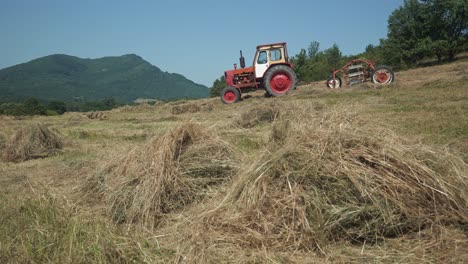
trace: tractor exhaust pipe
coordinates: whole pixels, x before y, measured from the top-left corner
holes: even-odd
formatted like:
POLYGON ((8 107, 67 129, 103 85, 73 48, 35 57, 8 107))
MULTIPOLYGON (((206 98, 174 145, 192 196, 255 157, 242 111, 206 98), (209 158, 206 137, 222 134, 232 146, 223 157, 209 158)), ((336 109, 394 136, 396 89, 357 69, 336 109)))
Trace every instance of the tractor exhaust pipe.
POLYGON ((245 59, 242 54, 242 50, 240 50, 240 56, 239 60, 241 68, 245 68, 245 59))

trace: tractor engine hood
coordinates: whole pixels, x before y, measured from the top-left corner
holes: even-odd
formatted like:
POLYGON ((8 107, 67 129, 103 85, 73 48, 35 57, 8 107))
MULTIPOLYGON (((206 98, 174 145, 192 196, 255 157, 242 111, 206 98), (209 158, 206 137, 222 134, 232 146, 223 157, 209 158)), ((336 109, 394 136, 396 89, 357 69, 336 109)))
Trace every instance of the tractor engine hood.
POLYGON ((234 76, 236 75, 240 75, 245 74, 254 73, 254 67, 252 66, 253 67, 248 67, 244 68, 236 69, 225 71, 225 76, 226 82, 228 86, 234 86, 234 76))

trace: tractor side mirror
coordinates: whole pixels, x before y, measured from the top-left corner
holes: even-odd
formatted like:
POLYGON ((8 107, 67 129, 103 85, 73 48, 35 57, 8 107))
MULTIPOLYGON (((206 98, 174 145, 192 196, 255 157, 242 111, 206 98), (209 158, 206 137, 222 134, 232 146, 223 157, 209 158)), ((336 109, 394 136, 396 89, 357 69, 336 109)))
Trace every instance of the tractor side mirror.
POLYGON ((240 52, 240 57, 239 59, 241 68, 245 68, 245 59, 242 54, 242 49, 240 52))

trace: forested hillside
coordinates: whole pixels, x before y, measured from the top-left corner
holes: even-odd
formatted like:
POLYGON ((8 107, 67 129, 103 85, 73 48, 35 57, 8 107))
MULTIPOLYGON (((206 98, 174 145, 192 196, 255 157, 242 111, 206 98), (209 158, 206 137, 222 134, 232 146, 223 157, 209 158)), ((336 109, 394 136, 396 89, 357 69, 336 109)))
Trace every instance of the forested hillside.
POLYGON ((137 55, 132 54, 115 57, 105 57, 97 59, 83 59, 67 55, 56 54, 44 57, 22 64, 0 70, 0 102, 21 101, 32 96, 45 101, 57 100, 68 101, 84 101, 101 100, 107 98, 112 98, 119 102, 129 103, 138 98, 172 99, 183 98, 200 98, 208 96, 208 89, 203 85, 197 84, 179 74, 163 72, 157 67, 152 65, 137 55))

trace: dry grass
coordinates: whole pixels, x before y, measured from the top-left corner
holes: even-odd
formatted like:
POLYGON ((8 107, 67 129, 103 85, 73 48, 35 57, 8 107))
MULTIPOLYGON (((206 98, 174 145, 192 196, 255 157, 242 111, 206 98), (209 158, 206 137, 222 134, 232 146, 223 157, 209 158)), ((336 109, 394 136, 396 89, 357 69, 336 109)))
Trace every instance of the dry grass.
POLYGON ((41 123, 33 123, 20 128, 6 143, 4 150, 3 159, 6 161, 15 162, 19 162, 32 159, 46 157, 55 153, 63 147, 63 140, 61 136, 47 128, 48 127, 41 123))
POLYGON ((71 208, 64 206, 62 201, 47 195, 35 200, 21 198, 13 200, 8 199, 0 193, 0 240, 0 263, 145 263, 152 262, 142 250, 137 243, 118 234, 118 230, 107 223, 91 217, 77 217, 71 208))
POLYGON ((267 248, 272 251, 303 252, 317 252, 324 255, 329 254, 322 249, 339 241, 347 240, 353 243, 376 243, 385 239, 403 236, 436 226, 466 226, 468 222, 468 179, 466 173, 468 166, 460 159, 442 151, 415 146, 403 145, 390 132, 357 121, 345 114, 330 113, 324 116, 320 123, 304 124, 295 124, 288 136, 281 147, 265 151, 255 162, 235 179, 223 198, 217 197, 212 209, 204 208, 190 216, 190 224, 185 222, 181 226, 189 240, 177 242, 186 246, 180 252, 193 262, 210 262, 216 251, 223 250, 226 246, 232 250, 258 249, 267 248))
POLYGON ((214 106, 213 104, 209 102, 195 103, 191 103, 177 104, 172 106, 170 110, 171 113, 175 115, 183 114, 188 113, 194 113, 202 111, 205 112, 209 112, 213 110, 214 106))
POLYGON ((99 191, 107 202, 109 210, 115 222, 140 223, 153 229, 164 215, 184 207, 203 198, 204 194, 210 186, 221 183, 235 172, 237 167, 234 151, 225 143, 213 136, 202 127, 194 124, 186 124, 169 131, 161 137, 155 137, 145 146, 131 150, 127 155, 111 162, 103 171, 91 177, 82 189, 85 193, 99 191))
POLYGON ((270 104, 257 106, 251 108, 241 114, 235 121, 235 125, 239 126, 243 128, 252 128, 260 124, 266 123, 270 123, 279 117, 280 111, 278 107, 275 104, 271 103, 270 104))
POLYGON ((393 239, 387 239, 384 243, 374 246, 370 244, 363 244, 359 247, 354 247, 348 244, 342 245, 333 245, 325 250, 333 253, 326 257, 327 262, 336 263, 466 263, 468 260, 468 253, 466 250, 468 243, 466 236, 462 230, 450 227, 435 226, 430 229, 426 229, 419 232, 409 234, 393 239))
POLYGON ((0 152, 2 151, 6 144, 7 140, 6 136, 2 133, 0 133, 0 152))
POLYGON ((152 110, 153 111, 157 109, 162 105, 164 105, 164 103, 160 101, 156 101, 158 102, 150 103, 146 102, 135 104, 137 105, 125 105, 121 107, 110 110, 110 112, 114 113, 118 113, 135 112, 148 111, 152 110))
POLYGON ((285 121, 281 121, 273 123, 270 135, 269 141, 277 145, 282 145, 286 139, 287 139, 290 128, 290 124, 289 120, 283 120, 285 121))

